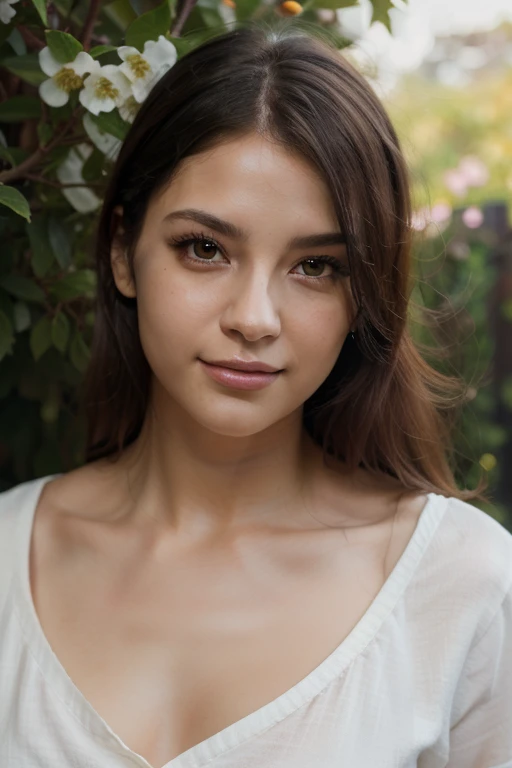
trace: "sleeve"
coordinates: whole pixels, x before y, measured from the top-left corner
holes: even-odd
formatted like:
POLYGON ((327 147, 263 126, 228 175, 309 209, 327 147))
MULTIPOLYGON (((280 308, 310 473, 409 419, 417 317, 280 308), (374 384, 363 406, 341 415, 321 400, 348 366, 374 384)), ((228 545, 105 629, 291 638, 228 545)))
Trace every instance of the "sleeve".
POLYGON ((456 695, 456 718, 450 727, 449 760, 445 768, 512 768, 512 583, 489 625, 468 655, 456 695))

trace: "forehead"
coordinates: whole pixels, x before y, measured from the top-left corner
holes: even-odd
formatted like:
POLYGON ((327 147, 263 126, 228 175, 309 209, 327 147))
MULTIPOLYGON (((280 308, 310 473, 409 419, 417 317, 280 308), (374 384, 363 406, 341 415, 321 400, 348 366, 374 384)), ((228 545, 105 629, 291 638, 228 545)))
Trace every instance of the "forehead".
POLYGON ((154 213, 164 215, 175 206, 201 207, 208 210, 213 204, 218 212, 227 210, 244 215, 250 213, 254 216, 281 217, 282 223, 301 221, 314 232, 323 226, 332 229, 338 226, 328 187, 315 167, 307 160, 256 134, 244 137, 231 140, 197 155, 187 157, 180 163, 169 185, 163 189, 154 202, 154 213))

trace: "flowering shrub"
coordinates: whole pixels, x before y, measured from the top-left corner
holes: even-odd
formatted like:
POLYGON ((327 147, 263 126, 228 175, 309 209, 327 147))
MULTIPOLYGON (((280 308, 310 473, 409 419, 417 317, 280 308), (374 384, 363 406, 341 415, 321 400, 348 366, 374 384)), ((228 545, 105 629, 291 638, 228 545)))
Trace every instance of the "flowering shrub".
MULTIPOLYGON (((329 35, 341 48, 351 42, 343 37, 337 25, 336 9, 357 5, 358 0, 247 0, 116 0, 104 4, 99 0, 0 0, 0 349, 0 489, 34 476, 65 471, 83 462, 84 429, 77 396, 88 361, 94 318, 95 275, 91 243, 95 220, 110 167, 137 112, 155 83, 181 56, 210 37, 250 19, 260 19, 270 25, 275 18, 296 17, 328 29, 329 35)), ((373 0, 373 20, 389 25, 388 11, 392 0, 373 0)))

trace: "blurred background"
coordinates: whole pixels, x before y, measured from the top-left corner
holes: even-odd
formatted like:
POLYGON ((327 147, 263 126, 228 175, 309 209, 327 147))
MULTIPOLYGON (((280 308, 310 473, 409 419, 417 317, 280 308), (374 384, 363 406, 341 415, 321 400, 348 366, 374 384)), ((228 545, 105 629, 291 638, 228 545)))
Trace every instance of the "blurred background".
POLYGON ((438 320, 433 326, 415 325, 417 342, 445 349, 441 359, 428 361, 447 374, 462 376, 468 384, 467 399, 453 437, 456 450, 456 478, 460 487, 475 488, 480 472, 488 476, 490 504, 475 502, 512 532, 512 238, 509 213, 512 185, 512 0, 304 0, 145 0, 86 1, 0 0, 0 183, 0 240, 3 245, 0 266, 0 490, 32 477, 62 472, 82 463, 85 432, 78 411, 78 394, 88 359, 94 317, 92 306, 96 286, 90 244, 108 168, 129 126, 129 116, 117 110, 92 114, 80 107, 76 90, 62 107, 42 103, 37 88, 49 75, 41 71, 38 54, 48 44, 47 29, 66 31, 67 37, 54 32, 54 51, 65 62, 75 57, 82 44, 103 64, 119 64, 116 45, 135 45, 144 54, 146 41, 164 33, 180 54, 230 23, 255 17, 270 22, 279 17, 297 15, 325 30, 340 49, 364 74, 391 115, 411 170, 415 234, 414 269, 417 280, 412 299, 412 313, 423 306, 436 311, 438 320))
POLYGON ((379 23, 371 23, 371 5, 363 0, 358 6, 335 10, 341 33, 353 40, 344 52, 364 73, 385 104, 391 116, 411 168, 417 240, 415 252, 418 286, 415 299, 446 314, 433 335, 446 346, 449 354, 439 367, 446 373, 460 373, 471 384, 459 431, 454 435, 459 460, 458 481, 472 488, 481 467, 487 472, 492 506, 481 505, 512 532, 512 237, 509 208, 512 197, 512 3, 508 0, 410 0, 407 4, 397 0, 390 12, 390 29, 379 23))

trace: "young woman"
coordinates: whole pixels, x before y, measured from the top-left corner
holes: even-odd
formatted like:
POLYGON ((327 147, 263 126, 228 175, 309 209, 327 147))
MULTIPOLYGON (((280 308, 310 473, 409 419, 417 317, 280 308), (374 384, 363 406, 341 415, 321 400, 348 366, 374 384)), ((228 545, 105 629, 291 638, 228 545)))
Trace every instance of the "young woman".
POLYGON ((333 46, 291 25, 273 30, 251 24, 215 38, 182 58, 156 85, 139 112, 117 160, 102 209, 97 240, 99 287, 93 356, 86 384, 90 434, 86 464, 74 471, 26 482, 0 495, 0 765, 4 768, 403 768, 504 768, 512 765, 512 536, 495 520, 470 503, 480 492, 458 489, 449 465, 449 428, 444 413, 456 386, 425 363, 413 343, 407 321, 411 283, 411 212, 407 172, 395 132, 371 87, 333 46))

